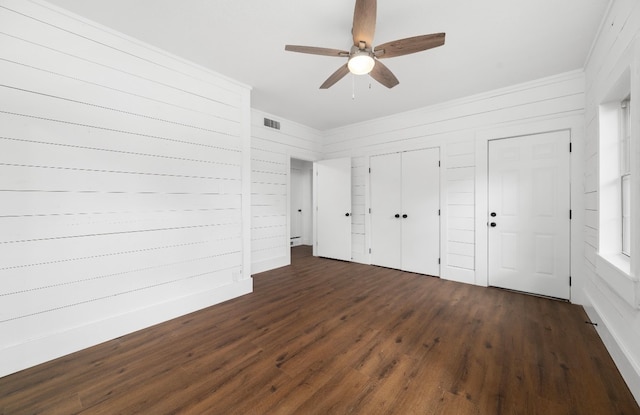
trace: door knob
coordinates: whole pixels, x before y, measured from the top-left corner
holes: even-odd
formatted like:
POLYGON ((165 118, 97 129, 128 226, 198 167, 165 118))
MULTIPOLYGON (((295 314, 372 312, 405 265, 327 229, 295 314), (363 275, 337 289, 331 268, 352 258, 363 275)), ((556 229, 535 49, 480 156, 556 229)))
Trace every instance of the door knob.
POLYGON ((395 214, 395 218, 399 218, 401 216, 399 214, 395 214))
POLYGON ((402 216, 403 218, 407 218, 409 216, 407 214, 403 214, 402 216))
POLYGON ((491 212, 490 216, 492 217, 496 217, 496 213, 495 212, 491 212))
POLYGON ((302 209, 298 209, 298 212, 302 212, 302 209))
POLYGON ((491 222, 490 225, 491 227, 495 227, 498 225, 494 222, 491 222))
POLYGON ((345 216, 348 217, 350 216, 350 213, 346 213, 345 216))

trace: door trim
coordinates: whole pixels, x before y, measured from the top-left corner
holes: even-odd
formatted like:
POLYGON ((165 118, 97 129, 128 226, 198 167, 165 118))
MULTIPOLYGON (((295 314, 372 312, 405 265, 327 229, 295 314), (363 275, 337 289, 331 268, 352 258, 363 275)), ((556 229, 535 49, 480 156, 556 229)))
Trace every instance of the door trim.
MULTIPOLYGON (((476 263, 475 276, 475 284, 481 286, 488 286, 488 248, 487 244, 488 186, 488 140, 505 138, 568 130, 573 143, 572 160, 582 160, 584 151, 582 143, 584 139, 584 119, 582 113, 576 113, 563 118, 543 119, 531 122, 478 131, 475 137, 476 159, 476 183, 475 193, 476 197, 475 214, 475 259, 476 263)), ((570 265, 572 276, 572 284, 570 288, 570 302, 582 304, 589 302, 583 295, 584 256, 580 249, 583 240, 584 218, 584 206, 583 195, 579 190, 584 188, 584 168, 581 163, 572 162, 570 167, 571 173, 571 199, 570 203, 573 214, 570 235, 571 246, 570 251, 570 265)))

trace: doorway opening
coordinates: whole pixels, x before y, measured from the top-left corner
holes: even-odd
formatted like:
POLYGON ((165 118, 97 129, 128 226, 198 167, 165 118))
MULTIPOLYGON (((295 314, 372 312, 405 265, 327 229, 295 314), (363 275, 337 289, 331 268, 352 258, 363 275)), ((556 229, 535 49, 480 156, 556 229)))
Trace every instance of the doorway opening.
POLYGON ((311 249, 313 244, 312 199, 312 182, 313 162, 292 158, 290 164, 289 219, 290 217, 290 247, 304 247, 299 250, 311 249))

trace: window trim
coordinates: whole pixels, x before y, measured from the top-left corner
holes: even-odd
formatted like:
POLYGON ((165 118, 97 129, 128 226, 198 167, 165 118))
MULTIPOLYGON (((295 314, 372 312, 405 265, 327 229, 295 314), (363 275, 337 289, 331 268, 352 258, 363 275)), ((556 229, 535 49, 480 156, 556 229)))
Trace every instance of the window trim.
MULTIPOLYGON (((618 98, 614 96, 614 98, 600 105, 599 112, 600 131, 599 156, 599 245, 599 253, 607 257, 618 255, 622 253, 622 236, 623 224, 622 215, 623 211, 622 200, 621 171, 621 134, 622 108, 620 104, 624 98, 618 98)), ((622 97, 628 96, 628 90, 623 89, 622 97)))
POLYGON ((633 233, 631 229, 631 206, 632 202, 631 181, 631 173, 625 173, 620 175, 620 179, 621 227, 621 248, 619 252, 629 258, 631 257, 631 238, 633 233), (628 192, 624 191, 628 188, 628 192), (628 203, 628 209, 626 208, 628 203))

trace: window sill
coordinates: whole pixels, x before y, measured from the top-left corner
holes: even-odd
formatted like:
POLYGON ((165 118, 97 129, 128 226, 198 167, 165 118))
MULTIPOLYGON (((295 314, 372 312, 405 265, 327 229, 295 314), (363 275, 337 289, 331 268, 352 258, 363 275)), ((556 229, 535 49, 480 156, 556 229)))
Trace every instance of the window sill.
POLYGON ((617 271, 623 274, 627 278, 633 280, 631 276, 630 267, 630 257, 620 253, 616 254, 599 254, 600 258, 605 261, 611 266, 617 268, 617 271))
POLYGON ((630 258, 622 254, 606 254, 598 253, 596 260, 596 270, 599 276, 611 287, 613 291, 626 301, 630 305, 636 309, 639 305, 636 296, 636 287, 639 281, 631 275, 630 266, 630 258))

